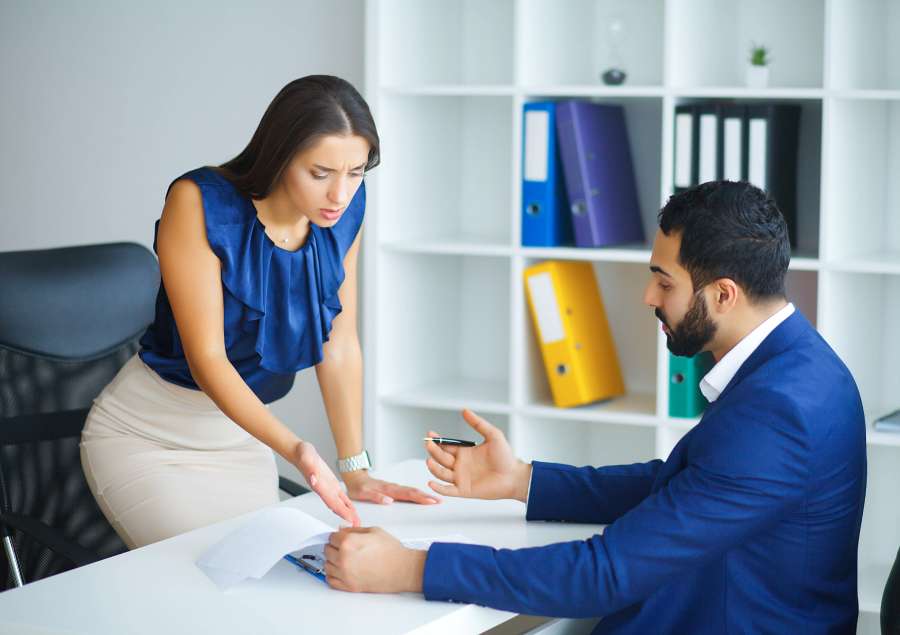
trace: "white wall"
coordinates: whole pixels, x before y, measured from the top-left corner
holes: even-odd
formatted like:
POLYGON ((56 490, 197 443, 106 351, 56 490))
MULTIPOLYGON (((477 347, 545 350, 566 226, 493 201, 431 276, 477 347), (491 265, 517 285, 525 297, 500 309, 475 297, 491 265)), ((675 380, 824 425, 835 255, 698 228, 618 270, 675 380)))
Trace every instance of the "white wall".
MULTIPOLYGON (((333 74, 346 78, 363 92, 364 0, 260 0, 116 1, 2 0, 0 10, 0 251, 115 241, 135 241, 151 247, 154 221, 159 217, 166 187, 173 178, 200 165, 221 163, 243 150, 270 100, 287 81, 309 74, 333 74)), ((292 393, 272 409, 303 438, 311 439, 329 463, 336 455, 313 371, 302 372, 292 393)), ((283 474, 299 477, 293 469, 281 464, 283 474)))

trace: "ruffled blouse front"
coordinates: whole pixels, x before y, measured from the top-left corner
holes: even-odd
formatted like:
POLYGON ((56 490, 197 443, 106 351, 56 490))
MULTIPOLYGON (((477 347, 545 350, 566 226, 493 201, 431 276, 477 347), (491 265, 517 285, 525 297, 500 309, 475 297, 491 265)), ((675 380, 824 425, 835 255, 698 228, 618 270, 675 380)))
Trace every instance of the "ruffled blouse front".
MULTIPOLYGON (((201 190, 208 243, 220 261, 223 292, 225 345, 229 359, 249 386, 265 404, 278 399, 290 390, 296 372, 319 363, 323 358, 323 345, 328 339, 333 319, 343 310, 337 293, 345 276, 343 261, 361 226, 365 208, 365 185, 361 186, 338 222, 330 228, 321 228, 311 223, 306 243, 296 251, 287 251, 276 246, 266 234, 251 200, 242 194, 223 176, 211 168, 200 168, 181 176, 195 182, 201 190)), ((155 319, 141 339, 140 357, 164 379, 189 388, 199 389, 191 376, 164 287, 161 282, 157 299, 155 319)))

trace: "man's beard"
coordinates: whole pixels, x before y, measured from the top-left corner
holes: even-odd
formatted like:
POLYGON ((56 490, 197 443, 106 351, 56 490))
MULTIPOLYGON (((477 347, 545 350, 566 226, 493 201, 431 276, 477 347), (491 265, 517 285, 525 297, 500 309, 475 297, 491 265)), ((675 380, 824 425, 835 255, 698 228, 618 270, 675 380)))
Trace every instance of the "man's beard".
POLYGON ((667 327, 667 347, 675 356, 691 357, 700 352, 711 341, 718 326, 710 319, 705 299, 702 293, 698 292, 693 297, 687 312, 678 326, 673 329, 659 308, 655 310, 656 317, 667 327))

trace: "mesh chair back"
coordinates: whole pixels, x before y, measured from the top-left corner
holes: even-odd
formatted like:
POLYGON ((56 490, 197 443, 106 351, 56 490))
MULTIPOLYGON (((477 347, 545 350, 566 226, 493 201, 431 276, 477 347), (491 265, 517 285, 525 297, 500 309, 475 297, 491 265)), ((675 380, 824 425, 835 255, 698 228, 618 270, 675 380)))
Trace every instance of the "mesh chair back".
MULTIPOLYGON (((138 348, 138 340, 152 319, 159 278, 157 262, 148 249, 136 244, 120 243, 0 254, 0 505, 4 514, 25 523, 41 521, 33 530, 12 529, 10 533, 26 583, 126 550, 96 505, 82 471, 78 444, 85 417, 94 399, 138 348), (75 552, 49 547, 35 536, 48 527, 54 537, 76 545, 75 552)), ((5 589, 14 585, 7 559, 0 555, 0 581, 5 589)))

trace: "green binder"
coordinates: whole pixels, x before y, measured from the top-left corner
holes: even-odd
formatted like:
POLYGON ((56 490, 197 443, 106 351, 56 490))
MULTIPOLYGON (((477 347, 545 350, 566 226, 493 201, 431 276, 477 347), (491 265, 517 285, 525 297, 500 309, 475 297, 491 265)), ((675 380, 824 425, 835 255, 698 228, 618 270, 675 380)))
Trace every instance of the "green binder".
POLYGON ((701 353, 693 357, 680 357, 669 353, 669 416, 690 418, 699 416, 705 409, 708 403, 699 388, 699 384, 704 375, 713 367, 714 361, 710 353, 701 353))

